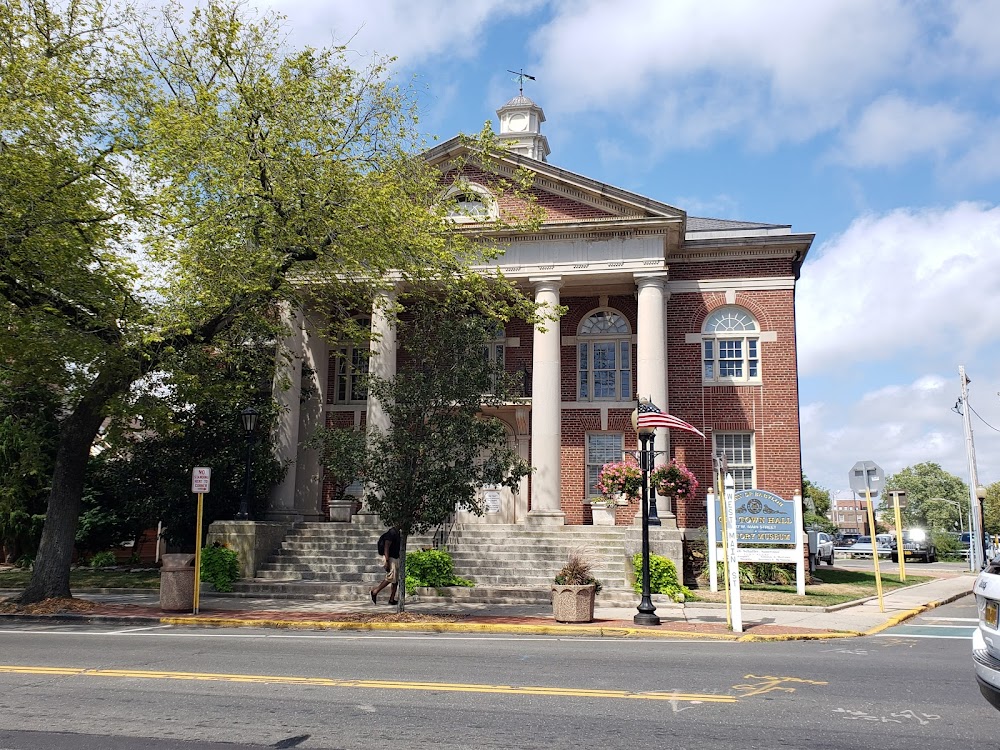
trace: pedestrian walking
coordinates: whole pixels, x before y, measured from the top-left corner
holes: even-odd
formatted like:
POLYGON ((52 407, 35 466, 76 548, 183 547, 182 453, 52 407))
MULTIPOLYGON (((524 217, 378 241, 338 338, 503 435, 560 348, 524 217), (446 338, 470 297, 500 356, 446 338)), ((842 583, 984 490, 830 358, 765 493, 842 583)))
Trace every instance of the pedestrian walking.
POLYGON ((370 590, 371 601, 377 604, 377 595, 387 586, 391 586, 389 604, 394 605, 398 604, 397 593, 399 570, 399 561, 401 540, 398 526, 393 526, 381 535, 377 544, 377 551, 383 558, 383 565, 385 572, 385 578, 374 588, 370 590))

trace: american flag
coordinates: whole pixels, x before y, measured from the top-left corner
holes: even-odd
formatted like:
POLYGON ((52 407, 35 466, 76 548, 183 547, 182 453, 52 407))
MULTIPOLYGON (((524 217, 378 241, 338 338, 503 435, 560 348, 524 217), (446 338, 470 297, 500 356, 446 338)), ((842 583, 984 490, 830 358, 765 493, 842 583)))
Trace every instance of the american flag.
POLYGON ((637 421, 639 427, 663 427, 688 431, 696 434, 705 439, 705 435, 694 426, 674 416, 663 412, 649 401, 640 401, 638 407, 638 417, 637 421))

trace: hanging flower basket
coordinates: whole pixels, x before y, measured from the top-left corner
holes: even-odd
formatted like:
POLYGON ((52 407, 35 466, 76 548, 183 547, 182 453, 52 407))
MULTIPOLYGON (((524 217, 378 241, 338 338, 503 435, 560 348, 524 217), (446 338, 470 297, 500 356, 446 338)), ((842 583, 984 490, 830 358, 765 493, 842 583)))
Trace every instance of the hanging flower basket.
POLYGON ((599 473, 597 487, 604 497, 613 500, 619 493, 631 500, 640 496, 642 485, 642 473, 637 462, 634 458, 628 457, 624 461, 605 464, 599 473))
POLYGON ((674 459, 669 463, 658 466, 650 474, 650 480, 658 494, 673 500, 684 500, 688 501, 696 499, 696 495, 699 484, 693 473, 683 464, 679 464, 674 459))

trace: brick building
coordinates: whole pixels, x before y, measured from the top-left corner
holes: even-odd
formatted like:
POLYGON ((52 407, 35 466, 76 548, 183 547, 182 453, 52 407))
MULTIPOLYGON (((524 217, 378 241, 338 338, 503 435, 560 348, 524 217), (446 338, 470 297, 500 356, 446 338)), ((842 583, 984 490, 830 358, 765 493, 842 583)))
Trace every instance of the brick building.
MULTIPOLYGON (((567 307, 568 313, 545 331, 514 321, 497 340, 489 356, 501 358, 508 370, 522 372, 529 386, 527 398, 497 410, 513 443, 535 470, 516 492, 492 493, 490 514, 461 519, 462 523, 591 524, 589 498, 599 494, 595 487, 600 466, 638 448, 630 417, 639 395, 703 431, 707 440, 687 432, 657 430, 658 463, 674 457, 688 466, 706 488, 711 481, 712 453, 725 453, 739 488, 761 488, 788 498, 800 491, 801 480, 794 298, 796 281, 814 235, 794 233, 788 225, 693 217, 684 210, 550 165, 542 108, 519 95, 499 109, 500 137, 514 145, 495 167, 503 175, 525 165, 536 174, 532 191, 545 216, 536 230, 504 237, 506 251, 495 263, 541 304, 567 307)), ((316 456, 302 446, 316 426, 385 425, 385 415, 352 386, 352 349, 323 342, 300 314, 290 339, 292 388, 276 394, 286 407, 278 441, 282 457, 291 461, 288 475, 272 497, 271 521, 350 519, 352 510, 325 503, 316 456), (306 392, 300 388, 303 363, 314 381, 306 392)), ((471 225, 519 208, 513 197, 496 198, 485 173, 480 181, 466 170, 462 187, 448 191, 459 207, 454 219, 471 225)), ((657 504, 664 532, 680 538, 706 525, 704 499, 672 508, 660 497, 657 504)), ((395 372, 395 331, 376 310, 370 324, 381 336, 371 344, 370 370, 385 375, 395 372)), ((469 155, 457 137, 430 150, 425 157, 442 171, 446 185, 455 160, 469 155)), ((617 508, 617 525, 636 523, 636 502, 617 508)))

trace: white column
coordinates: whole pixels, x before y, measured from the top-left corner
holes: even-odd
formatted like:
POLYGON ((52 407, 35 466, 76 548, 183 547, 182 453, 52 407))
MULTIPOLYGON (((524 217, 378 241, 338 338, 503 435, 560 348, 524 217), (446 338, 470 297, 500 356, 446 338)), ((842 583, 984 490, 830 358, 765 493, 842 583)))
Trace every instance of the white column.
MULTIPOLYGON (((393 288, 380 290, 372 308, 371 325, 372 337, 370 345, 369 373, 382 379, 393 380, 396 374, 397 358, 397 333, 394 308, 397 294, 393 288)), ((370 433, 374 428, 386 433, 391 426, 390 418, 380 402, 370 394, 367 401, 366 428, 370 433)), ((361 509, 362 514, 371 513, 366 506, 361 509)))
POLYGON ((288 468, 283 479, 272 491, 266 520, 288 522, 299 520, 295 500, 298 466, 298 458, 303 340, 303 318, 300 310, 293 310, 288 303, 283 303, 281 310, 281 319, 287 330, 276 355, 277 359, 274 384, 272 389, 278 410, 274 447, 276 458, 288 468))
MULTIPOLYGON (((396 372, 397 345, 394 307, 396 299, 396 289, 383 289, 378 292, 378 297, 373 305, 371 321, 372 339, 370 345, 369 374, 388 381, 394 379, 396 372)), ((367 429, 377 428, 385 432, 390 426, 390 420, 382 406, 375 398, 369 396, 367 404, 367 429)))
MULTIPOLYGON (((562 524, 566 521, 561 507, 561 340, 559 320, 546 320, 535 325, 533 340, 532 400, 531 427, 531 458, 534 469, 531 480, 532 485, 531 510, 528 514, 529 522, 549 524, 562 524)), ((544 310, 554 311, 560 304, 559 290, 563 282, 558 278, 531 279, 535 289, 535 302, 544 310)))
MULTIPOLYGON (((667 274, 636 275, 638 290, 637 319, 637 398, 648 397, 651 402, 664 411, 668 411, 667 394, 666 316, 665 306, 670 293, 665 287, 667 274)), ((654 441, 654 451, 663 451, 657 454, 654 465, 668 463, 669 431, 663 428, 657 428, 654 441)), ((666 498, 655 496, 658 515, 665 519, 673 517, 673 509, 668 507, 669 503, 666 498)))
POLYGON ((322 519, 322 485, 323 473, 319 450, 306 448, 305 444, 320 430, 325 428, 328 389, 329 345, 318 329, 321 322, 316 316, 321 314, 315 311, 306 311, 302 333, 302 365, 309 373, 307 379, 309 396, 300 406, 298 464, 295 487, 295 508, 307 520, 318 520, 322 519))

